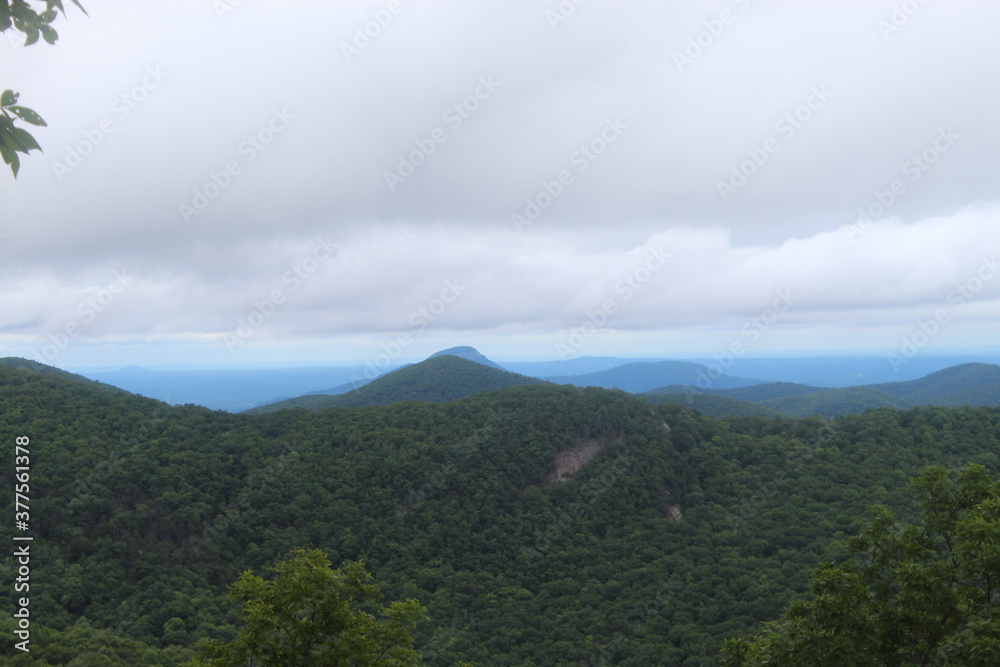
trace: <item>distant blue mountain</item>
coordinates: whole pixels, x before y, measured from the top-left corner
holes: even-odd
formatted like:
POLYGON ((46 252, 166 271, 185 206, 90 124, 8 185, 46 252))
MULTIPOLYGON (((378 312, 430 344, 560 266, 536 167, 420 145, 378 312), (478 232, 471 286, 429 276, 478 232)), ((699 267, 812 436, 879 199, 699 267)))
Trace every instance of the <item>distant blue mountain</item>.
POLYGON ((880 407, 905 408, 929 405, 956 406, 1000 406, 1000 366, 993 364, 967 363, 938 371, 916 380, 835 388, 823 388, 787 383, 769 383, 735 389, 713 388, 702 390, 675 385, 658 388, 644 394, 656 402, 670 401, 704 409, 713 416, 754 414, 748 404, 791 417, 817 415, 832 417, 843 414, 860 413, 880 407), (731 402, 723 402, 712 398, 725 399, 731 402))
POLYGON ((542 378, 551 382, 574 385, 583 387, 592 386, 607 388, 615 388, 634 393, 644 392, 667 385, 685 385, 710 387, 723 389, 763 384, 763 380, 736 377, 714 373, 710 368, 700 364, 683 361, 660 361, 658 362, 633 362, 611 369, 580 375, 559 376, 542 378))
POLYGON ((454 356, 494 368, 502 370, 507 370, 486 357, 473 347, 469 346, 457 346, 433 354, 427 359, 449 355, 454 356))

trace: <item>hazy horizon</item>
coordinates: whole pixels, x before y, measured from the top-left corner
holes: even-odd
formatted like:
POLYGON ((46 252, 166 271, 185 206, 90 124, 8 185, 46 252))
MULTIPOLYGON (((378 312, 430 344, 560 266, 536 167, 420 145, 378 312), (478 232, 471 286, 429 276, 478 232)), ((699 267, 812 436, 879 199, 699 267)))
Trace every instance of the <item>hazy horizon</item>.
MULTIPOLYGON (((348 359, 306 359, 295 361, 265 361, 189 363, 182 360, 171 363, 140 363, 100 365, 55 366, 70 372, 111 372, 132 367, 154 370, 222 370, 287 369, 325 367, 348 367, 363 366, 368 359, 364 358, 348 359)), ((739 360, 798 359, 883 359, 887 356, 885 350, 817 350, 813 351, 776 351, 764 354, 748 354, 739 360)), ((710 362, 718 358, 710 353, 679 355, 669 355, 650 353, 619 352, 606 354, 581 355, 573 359, 598 358, 616 358, 639 361, 648 360, 670 360, 702 362, 710 362)), ((984 363, 1000 363, 1000 346, 975 349, 946 349, 920 354, 922 360, 953 359, 966 359, 973 361, 979 358, 992 359, 984 363)), ((491 360, 500 363, 570 361, 559 359, 558 355, 491 355, 475 348, 491 360)), ((435 350, 425 355, 399 358, 393 362, 395 366, 416 363, 424 360, 440 350, 435 350)))

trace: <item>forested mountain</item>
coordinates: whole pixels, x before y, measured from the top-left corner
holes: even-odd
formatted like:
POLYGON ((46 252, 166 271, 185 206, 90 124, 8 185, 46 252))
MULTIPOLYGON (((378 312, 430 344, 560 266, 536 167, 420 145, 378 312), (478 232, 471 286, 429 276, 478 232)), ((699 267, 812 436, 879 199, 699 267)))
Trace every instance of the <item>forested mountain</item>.
POLYGON ((443 402, 479 393, 528 384, 540 384, 545 381, 520 375, 452 355, 434 356, 422 362, 406 366, 376 379, 353 390, 339 395, 308 395, 278 402, 252 409, 246 412, 258 414, 291 408, 303 408, 315 410, 331 407, 357 407, 371 405, 381 405, 405 401, 443 402))
MULTIPOLYGON (((827 420, 746 418, 714 420, 675 404, 656 405, 623 392, 550 385, 520 386, 443 403, 420 403, 247 415, 168 405, 35 368, 16 368, 0 363, 0 433, 6 443, 25 435, 31 439, 32 615, 33 640, 31 657, 14 651, 10 615, 5 616, 2 651, 8 664, 64 664, 90 656, 91 664, 178 664, 199 637, 227 641, 235 637, 236 613, 223 594, 244 570, 265 571, 297 549, 322 549, 335 564, 363 559, 390 599, 416 598, 429 614, 417 630, 417 647, 429 665, 453 665, 461 659, 476 665, 718 665, 722 640, 756 630, 758 622, 777 618, 792 597, 801 594, 816 563, 845 556, 833 540, 853 534, 866 519, 865 506, 882 501, 905 516, 912 510, 907 481, 930 463, 952 468, 975 461, 996 472, 1000 447, 1000 410, 988 407, 885 409, 827 420)), ((6 516, 13 516, 13 494, 5 495, 6 516)), ((432 363, 471 363, 443 356, 432 363)))
POLYGON ((32 377, 39 374, 51 376, 83 384, 88 386, 95 387, 117 392, 124 391, 119 388, 50 366, 26 359, 15 357, 0 358, 0 366, 8 370, 8 380, 18 376, 23 378, 32 377), (10 371, 17 371, 11 374, 10 371))
POLYGON ((508 370, 505 369, 488 358, 473 347, 469 346, 455 346, 432 354, 429 358, 433 358, 441 356, 454 356, 494 368, 502 370, 508 370))
POLYGON ((742 416, 754 413, 746 402, 785 416, 800 417, 815 415, 830 417, 883 407, 902 408, 930 405, 959 406, 1000 405, 1000 366, 980 363, 968 363, 938 371, 916 380, 831 389, 788 383, 770 383, 732 389, 713 388, 703 389, 675 385, 662 387, 644 394, 656 402, 673 401, 694 407, 707 406, 706 414, 716 416, 742 416), (709 396, 736 400, 740 403, 711 400, 709 396))
MULTIPOLYGON (((780 412, 749 401, 733 398, 723 395, 704 393, 698 393, 678 387, 676 394, 669 391, 663 392, 648 392, 640 395, 657 404, 675 403, 697 410, 705 415, 718 418, 727 417, 776 417, 783 416, 780 412)), ((663 388, 668 390, 673 388, 663 388)))
POLYGON ((904 382, 878 384, 871 387, 902 398, 912 405, 927 404, 954 405, 968 404, 973 405, 995 405, 1000 403, 1000 365, 979 363, 968 363, 941 370, 920 379, 904 382))
POLYGON ((707 367, 697 363, 680 361, 660 361, 656 362, 637 362, 629 363, 606 370, 578 375, 546 377, 548 381, 561 384, 570 384, 581 387, 591 386, 622 390, 635 393, 644 392, 668 385, 686 385, 698 387, 709 386, 717 388, 731 388, 762 384, 763 381, 717 374, 707 367))
POLYGON ((542 361, 521 361, 505 362, 501 365, 507 370, 538 378, 559 377, 573 375, 579 375, 612 369, 631 363, 636 363, 640 361, 651 362, 666 361, 662 358, 636 359, 606 356, 602 357, 585 356, 560 360, 542 361))
MULTIPOLYGON (((504 371, 508 370, 488 359, 471 346, 458 346, 434 353, 427 359, 443 356, 453 356, 504 371)), ((345 394, 366 385, 382 376, 366 377, 359 374, 353 382, 346 383, 329 389, 310 391, 302 396, 321 395, 338 395, 345 394)), ((386 375, 414 364, 405 364, 382 375, 386 375)), ((424 400, 417 396, 411 394, 407 400, 424 400)), ((271 401, 256 407, 264 407, 271 403, 275 403, 279 401, 271 401)), ((490 387, 495 389, 500 387, 490 387)))

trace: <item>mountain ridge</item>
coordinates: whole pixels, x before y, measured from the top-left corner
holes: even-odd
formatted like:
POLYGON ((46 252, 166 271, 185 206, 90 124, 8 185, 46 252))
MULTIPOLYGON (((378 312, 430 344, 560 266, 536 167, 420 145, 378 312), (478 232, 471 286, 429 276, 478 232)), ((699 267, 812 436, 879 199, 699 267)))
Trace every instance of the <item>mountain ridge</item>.
MULTIPOLYGON (((736 400, 768 409, 787 417, 806 417, 814 414, 829 417, 883 407, 902 409, 931 405, 958 406, 1000 406, 1000 365, 977 362, 971 362, 939 370, 915 380, 837 388, 823 388, 791 383, 770 383, 739 388, 702 390, 695 387, 675 385, 657 388, 642 394, 658 402, 670 400, 695 407, 693 396, 708 395, 736 400)), ((737 415, 749 410, 742 404, 713 403, 702 399, 701 403, 713 406, 715 416, 722 416, 725 405, 730 405, 737 415)))
POLYGON ((337 395, 307 395, 254 408, 245 412, 249 414, 259 414, 285 409, 302 408, 318 410, 330 407, 359 407, 409 401, 446 402, 472 395, 521 385, 546 384, 543 380, 520 375, 503 369, 449 354, 436 354, 421 362, 409 365, 381 376, 353 390, 337 395))

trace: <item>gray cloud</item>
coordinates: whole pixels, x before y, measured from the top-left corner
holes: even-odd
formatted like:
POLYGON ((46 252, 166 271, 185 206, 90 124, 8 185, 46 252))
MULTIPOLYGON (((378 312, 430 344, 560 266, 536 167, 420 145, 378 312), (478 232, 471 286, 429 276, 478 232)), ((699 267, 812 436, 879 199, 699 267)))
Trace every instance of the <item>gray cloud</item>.
MULTIPOLYGON (((896 14, 895 2, 725 2, 689 4, 586 2, 563 21, 552 18, 560 3, 404 1, 386 19, 389 2, 286 3, 281 10, 246 0, 220 16, 211 2, 182 5, 160 1, 89 6, 91 19, 71 10, 56 47, 0 45, 12 66, 3 80, 50 123, 34 132, 46 151, 26 158, 19 179, 0 178, 4 209, 0 245, 0 341, 8 354, 24 354, 73 320, 75 309, 123 269, 135 280, 73 338, 77 345, 113 340, 214 346, 276 288, 286 297, 246 345, 334 337, 356 340, 409 329, 452 279, 468 288, 422 331, 422 335, 559 337, 609 298, 623 301, 606 326, 607 341, 627 332, 728 331, 768 306, 777 290, 791 286, 801 296, 779 324, 825 347, 842 343, 837 327, 868 329, 878 340, 927 316, 997 248, 998 98, 990 84, 1000 59, 991 30, 1000 8, 978 2, 926 3, 911 15, 896 14), (661 247, 672 256, 626 302, 615 286, 642 265, 645 249, 661 247), (296 290, 286 275, 311 254, 318 238, 339 246, 296 290), (526 216, 539 213, 518 231, 513 215, 526 216), (857 228, 860 208, 874 219, 857 228), (386 173, 402 177, 391 190, 386 173)), ((997 284, 988 283, 954 315, 966 341, 985 342, 995 324, 997 284)))

